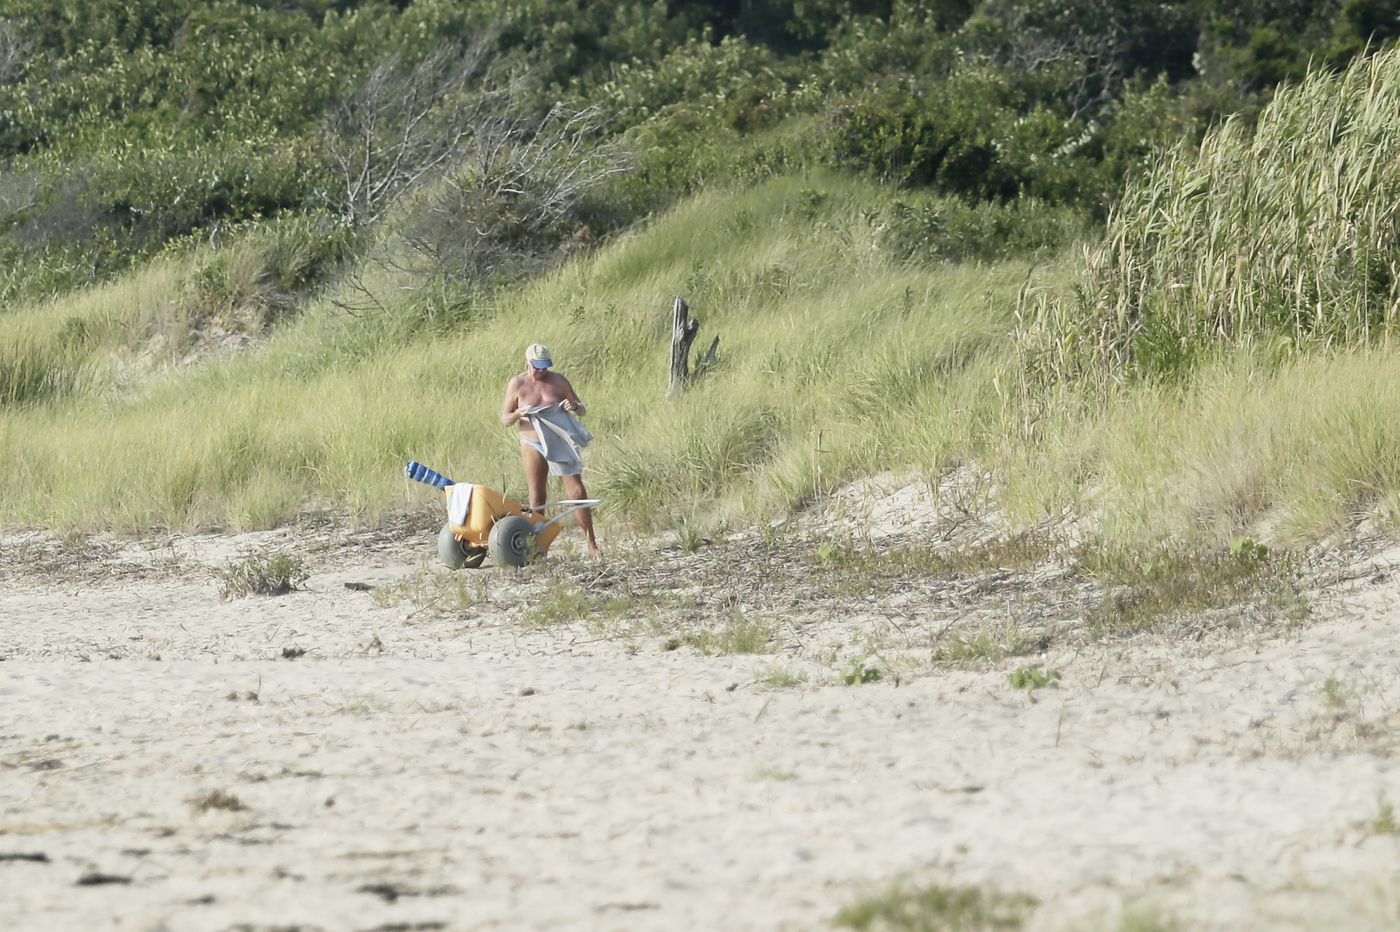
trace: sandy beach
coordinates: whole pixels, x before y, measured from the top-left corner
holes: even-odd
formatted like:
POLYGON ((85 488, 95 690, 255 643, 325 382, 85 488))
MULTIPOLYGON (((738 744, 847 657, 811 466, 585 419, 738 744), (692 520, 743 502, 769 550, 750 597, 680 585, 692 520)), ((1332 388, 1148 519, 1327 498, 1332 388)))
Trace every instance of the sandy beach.
POLYGON ((40 532, 6 532, 0 545, 0 921, 4 929, 475 929, 800 930, 829 928, 841 908, 896 887, 938 885, 1032 898, 1026 929, 1240 929, 1385 929, 1400 926, 1397 728, 1400 724, 1398 551, 1379 543, 1351 554, 1308 594, 1309 616, 1292 624, 1218 624, 1189 639, 1165 633, 1096 640, 1073 636, 1084 587, 1073 580, 1021 588, 997 575, 857 592, 826 588, 787 549, 763 565, 751 535, 703 542, 692 554, 663 541, 614 541, 602 566, 572 556, 574 531, 543 566, 453 573, 434 567, 432 527, 412 518, 393 530, 318 529, 68 544, 40 532), (1039 653, 977 663, 931 663, 931 647, 953 626, 1034 616, 1056 633, 1039 653), (276 549, 305 554, 311 576, 286 596, 221 599, 219 570, 241 555, 276 549), (725 651, 724 640, 751 624, 771 634, 755 653, 725 651), (1059 674, 1056 683, 1016 689, 1009 677, 1026 666, 1059 674))

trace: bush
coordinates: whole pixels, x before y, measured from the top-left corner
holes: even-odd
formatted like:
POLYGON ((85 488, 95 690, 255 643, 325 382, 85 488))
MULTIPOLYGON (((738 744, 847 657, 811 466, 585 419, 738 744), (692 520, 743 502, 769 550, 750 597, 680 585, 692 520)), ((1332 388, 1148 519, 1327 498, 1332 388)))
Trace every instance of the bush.
POLYGON ((834 106, 829 115, 828 160, 836 166, 904 186, 925 187, 982 200, 1007 200, 1026 193, 1072 202, 1078 195, 1079 179, 1093 168, 1082 152, 1093 133, 1088 125, 1051 110, 1051 103, 1038 101, 1040 89, 991 64, 972 65, 960 69, 944 81, 911 90, 901 86, 884 86, 834 106))
POLYGON ((258 329, 270 324, 296 304, 306 292, 325 281, 351 253, 355 235, 350 228, 329 215, 318 212, 250 226, 228 246, 212 251, 191 271, 187 285, 195 308, 195 317, 227 317, 232 311, 250 312, 246 322, 258 329))
POLYGON ((494 287, 517 279, 552 261, 570 237, 588 235, 582 222, 590 193, 608 179, 628 169, 621 149, 600 140, 601 118, 596 110, 573 112, 558 107, 534 125, 504 113, 484 115, 463 143, 464 153, 442 182, 407 202, 393 229, 409 250, 420 273, 471 286, 494 287))
POLYGON ((231 560, 220 573, 221 595, 225 600, 253 595, 282 595, 298 588, 309 578, 309 573, 300 557, 280 551, 266 556, 254 554, 240 560, 231 560))
POLYGON ((1085 216, 1071 207, 1058 206, 1033 198, 1017 198, 1005 204, 985 203, 968 204, 960 199, 912 192, 893 201, 888 211, 875 222, 881 245, 899 260, 916 262, 978 260, 991 261, 1063 248, 1088 230, 1085 216))

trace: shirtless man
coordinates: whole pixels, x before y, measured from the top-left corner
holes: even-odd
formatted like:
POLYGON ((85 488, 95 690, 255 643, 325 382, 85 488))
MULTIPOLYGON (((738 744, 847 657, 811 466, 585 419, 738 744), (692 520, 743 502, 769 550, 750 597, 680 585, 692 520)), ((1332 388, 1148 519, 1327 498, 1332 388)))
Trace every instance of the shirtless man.
MULTIPOLYGON (((562 403, 563 409, 576 416, 585 415, 586 409, 566 377, 551 370, 552 360, 549 350, 541 344, 535 342, 527 348, 525 358, 527 366, 525 371, 514 376, 507 383, 500 421, 506 426, 518 426, 522 457, 531 508, 536 510, 545 504, 547 479, 550 465, 542 454, 543 446, 526 410, 531 407, 562 403)), ((576 512, 579 525, 584 534, 590 554, 596 557, 602 555, 595 538, 591 508, 581 508, 576 512)), ((588 495, 579 473, 560 476, 566 495, 574 499, 587 499, 588 495)))

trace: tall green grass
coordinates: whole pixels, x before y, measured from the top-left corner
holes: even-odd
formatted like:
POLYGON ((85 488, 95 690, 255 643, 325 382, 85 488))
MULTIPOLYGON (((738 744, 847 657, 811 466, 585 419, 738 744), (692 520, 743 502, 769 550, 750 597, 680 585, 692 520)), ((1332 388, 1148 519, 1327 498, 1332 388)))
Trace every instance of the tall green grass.
POLYGON ((1073 296, 1047 302, 1036 321, 1029 360, 1033 375, 1044 379, 1077 378, 1097 382, 1177 376, 1216 353, 1244 348, 1277 360, 1297 351, 1356 346, 1392 338, 1400 306, 1400 120, 1400 49, 1356 60, 1341 74, 1316 73, 1296 86, 1281 87, 1252 132, 1236 119, 1227 122, 1195 148, 1184 145, 1166 154, 1139 183, 1131 185, 1110 220, 1104 241, 1088 255, 1086 271, 1073 296))
MULTIPOLYGON (((886 469, 930 471, 970 454, 999 418, 991 374, 1006 363, 1016 292, 1026 275, 1025 264, 912 268, 881 246, 877 220, 891 193, 866 183, 819 176, 780 178, 748 190, 706 193, 587 258, 440 320, 411 293, 352 317, 323 299, 251 351, 121 381, 95 379, 0 411, 0 521, 67 527, 261 527, 289 520, 307 509, 329 508, 371 519, 432 495, 402 478, 402 462, 417 458, 452 476, 523 494, 518 442, 498 421, 502 390, 530 341, 545 341, 586 402, 595 440, 585 478, 615 516, 646 525, 702 513, 715 518, 777 512, 814 497, 855 474, 886 469), (702 339, 720 335, 719 365, 682 397, 666 398, 671 302, 683 294, 702 321, 702 339)), ((134 278, 87 295, 125 328, 151 311, 122 290, 134 278)), ((190 275, 169 270, 161 295, 178 307, 190 275)), ((74 314, 77 304, 60 303, 33 320, 74 314)), ((96 348, 75 371, 100 368, 106 358, 96 348)))
POLYGON ((997 462, 1002 502, 1022 523, 1075 514, 1098 537, 1135 546, 1172 540, 1217 547, 1241 535, 1287 544, 1319 539, 1371 518, 1395 528, 1400 491, 1400 397, 1395 389, 1400 363, 1393 348, 1400 289, 1400 49, 1356 61, 1343 74, 1315 73, 1297 86, 1281 88, 1253 132, 1233 120, 1205 138, 1198 151, 1184 145, 1165 155, 1127 194, 1071 285, 1024 302, 1019 336, 1019 390, 1006 406, 1004 453, 997 462))
POLYGON ((1400 357, 1387 347, 1332 354, 1307 354, 1274 365, 1245 355, 1209 364, 1196 372, 1189 386, 1141 384, 1111 392, 1107 404, 1066 403, 1043 414, 1033 441, 1011 447, 997 469, 1003 482, 1002 502, 1022 523, 1070 512, 1084 519, 1097 537, 1134 545, 1174 540, 1219 547, 1242 535, 1276 544, 1297 545, 1346 531, 1366 517, 1382 528, 1395 528, 1400 510, 1400 357))
MULTIPOLYGON (((1039 374, 1100 373, 1101 380, 1021 378, 1026 342, 1015 340, 1017 302, 1026 283, 1063 286, 1074 270, 1054 261, 1029 274, 1028 263, 917 265, 890 246, 883 221, 896 206, 892 192, 866 183, 813 174, 777 178, 752 188, 706 192, 601 249, 511 290, 452 306, 390 278, 370 282, 385 304, 348 313, 326 296, 292 316, 252 326, 261 339, 242 353, 197 357, 153 350, 209 319, 212 296, 234 294, 217 307, 256 307, 275 252, 198 252, 157 262, 110 285, 0 316, 0 354, 19 389, 0 399, 0 521, 68 528, 266 528, 323 508, 367 519, 434 501, 433 493, 402 478, 402 463, 415 458, 452 475, 523 495, 518 443, 497 420, 502 390, 530 341, 546 342, 589 406, 596 441, 586 455, 589 490, 607 500, 605 520, 650 525, 757 520, 814 499, 854 477, 887 471, 935 476, 950 465, 971 462, 994 476, 995 501, 1016 525, 1077 516, 1090 536, 1131 549, 1170 540, 1210 548, 1244 535, 1273 544, 1317 539, 1368 515, 1394 527, 1400 510, 1400 359, 1384 339, 1389 318, 1334 282, 1338 302, 1354 302, 1333 322, 1310 317, 1304 338, 1292 310, 1242 310, 1237 328, 1185 317, 1181 334, 1208 341, 1180 378, 1123 378, 1143 365, 1099 353, 1101 310, 1121 295, 1105 285, 1105 256, 1128 235, 1126 208, 1081 284, 1081 299, 1055 305, 1038 332, 1065 353, 1039 374), (702 321, 701 342, 720 335, 719 364, 679 398, 666 398, 671 302, 684 295, 702 321), (1290 334, 1288 352, 1260 353, 1261 344, 1290 334)), ((1195 239, 1163 240, 1149 267, 1225 262, 1230 238, 1218 230, 1198 260, 1187 255, 1195 239)), ((1312 249, 1290 263, 1347 255, 1356 227, 1349 221, 1310 226, 1312 249)), ((1231 219, 1239 243, 1273 243, 1269 215, 1240 214, 1231 219)), ((1357 81, 1364 67, 1390 75, 1392 57, 1281 95, 1314 106, 1312 88, 1357 81)), ((1146 183, 1163 204, 1174 203, 1179 153, 1146 183)), ((1155 307, 1220 309, 1203 295, 1190 302, 1164 286, 1148 292, 1155 307)), ((1245 291, 1221 285, 1220 301, 1244 301, 1245 291)), ((1191 197, 1228 204, 1207 187, 1191 197)), ((1216 159, 1226 189, 1238 180, 1216 159)))

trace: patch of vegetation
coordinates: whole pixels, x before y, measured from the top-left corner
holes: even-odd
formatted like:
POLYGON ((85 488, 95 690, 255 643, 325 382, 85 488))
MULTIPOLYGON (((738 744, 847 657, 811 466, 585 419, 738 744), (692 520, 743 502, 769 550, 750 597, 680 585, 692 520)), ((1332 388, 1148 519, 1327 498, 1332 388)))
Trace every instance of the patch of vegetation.
POLYGON ((795 671, 786 666, 775 664, 755 673, 755 683, 766 689, 785 689, 805 685, 808 681, 807 675, 800 671, 795 671))
POLYGON ((1030 690, 1057 686, 1062 677, 1058 670, 1033 667, 1020 667, 1010 675, 1009 681, 1012 688, 1030 690))
POLYGON ((918 578, 949 580, 1020 571, 1038 565, 1051 558, 1056 551, 1056 544, 1047 536, 1037 533, 1020 533, 969 544, 942 547, 923 544, 882 546, 851 541, 821 543, 808 557, 828 594, 834 597, 847 597, 858 594, 886 594, 897 581, 918 578))
POLYGON ((1339 732, 1353 740, 1365 742, 1384 741, 1390 738, 1392 730, 1387 722, 1367 714, 1363 697, 1359 689, 1333 674, 1325 680, 1320 690, 1324 711, 1316 725, 1315 734, 1335 735, 1339 732))
POLYGON ((841 678, 847 686, 867 684, 880 681, 883 677, 883 670, 867 658, 854 658, 841 678))
POLYGON ((898 883, 888 891, 864 898, 841 909, 833 919, 836 926, 861 931, 870 930, 881 932, 1015 932, 1022 929, 1038 902, 1028 895, 999 893, 976 887, 932 885, 916 888, 898 883))
POLYGON ((769 646, 777 634, 775 627, 762 619, 750 617, 744 614, 737 614, 718 628, 704 628, 686 634, 684 640, 705 655, 759 654, 768 652, 769 646))
POLYGON ((189 800, 191 806, 198 813, 204 813, 212 810, 231 811, 229 812, 246 811, 249 807, 235 795, 222 790, 214 790, 199 795, 189 800))
POLYGON ((701 547, 711 542, 698 522, 692 518, 682 521, 676 528, 677 545, 682 552, 689 553, 694 553, 701 547))
POLYGON ((1293 580, 1293 563, 1244 538, 1223 551, 1168 546, 1145 552, 1103 547, 1079 553, 1079 568, 1103 584, 1109 593, 1086 616, 1095 637, 1146 631, 1167 621, 1203 611, 1252 603, 1289 619, 1306 613, 1306 606, 1293 580))
POLYGON ((972 662, 995 662, 1008 657, 1025 655, 1037 652, 1043 648, 1044 642, 1042 636, 1030 634, 1012 620, 1001 624, 986 625, 970 631, 955 631, 948 639, 941 639, 933 646, 932 661, 939 662, 965 663, 972 662))
POLYGON ((1335 675, 1330 675, 1324 682, 1321 690, 1325 707, 1331 712, 1338 715, 1345 714, 1350 707, 1355 697, 1355 691, 1335 675))
POLYGON ((557 579, 551 581, 544 594, 532 603, 522 619, 527 627, 544 627, 592 619, 606 619, 623 617, 641 611, 643 606, 655 609, 655 603, 642 603, 635 593, 616 594, 592 592, 571 582, 557 579))
POLYGON ((1179 921, 1157 908, 1149 906, 1134 906, 1126 911, 1119 919, 1115 928, 1117 932, 1178 932, 1184 928, 1179 921))
POLYGON ((1376 816, 1365 824, 1364 828, 1369 835, 1400 835, 1400 823, 1397 819, 1394 805, 1381 793, 1378 798, 1378 812, 1376 816))
POLYGON ((222 597, 226 600, 254 595, 264 595, 273 596, 286 594, 298 588, 308 579, 310 574, 300 556, 281 551, 276 551, 267 555, 253 554, 241 559, 230 561, 219 573, 222 597))
POLYGON ((420 610, 430 609, 436 611, 461 612, 489 599, 489 577, 486 573, 421 571, 407 575, 396 581, 376 587, 370 596, 375 605, 384 608, 407 603, 420 610))
POLYGON ((812 554, 813 566, 842 582, 898 579, 913 576, 930 576, 942 578, 968 577, 999 570, 1016 571, 1036 565, 1050 558, 1056 550, 1056 544, 1047 536, 1035 533, 1020 533, 964 545, 948 547, 913 545, 886 547, 848 542, 840 543, 822 542, 812 554))
POLYGON ((790 782, 798 779, 798 774, 793 771, 772 766, 762 766, 755 772, 754 779, 763 781, 782 782, 790 782))
POLYGON ((1208 132, 1200 145, 1171 148, 1153 170, 1130 184, 1073 297, 1045 305, 1032 332, 1031 379, 1086 380, 1092 384, 1178 380, 1224 350, 1258 349, 1278 360, 1304 350, 1363 346, 1388 337, 1395 325, 1396 276, 1392 263, 1400 239, 1384 203, 1399 186, 1400 127, 1390 116, 1400 98, 1400 48, 1353 60, 1341 73, 1318 70, 1302 81, 1282 87, 1252 129, 1234 118, 1208 132), (1302 190, 1324 192, 1314 197, 1297 196, 1302 190))

